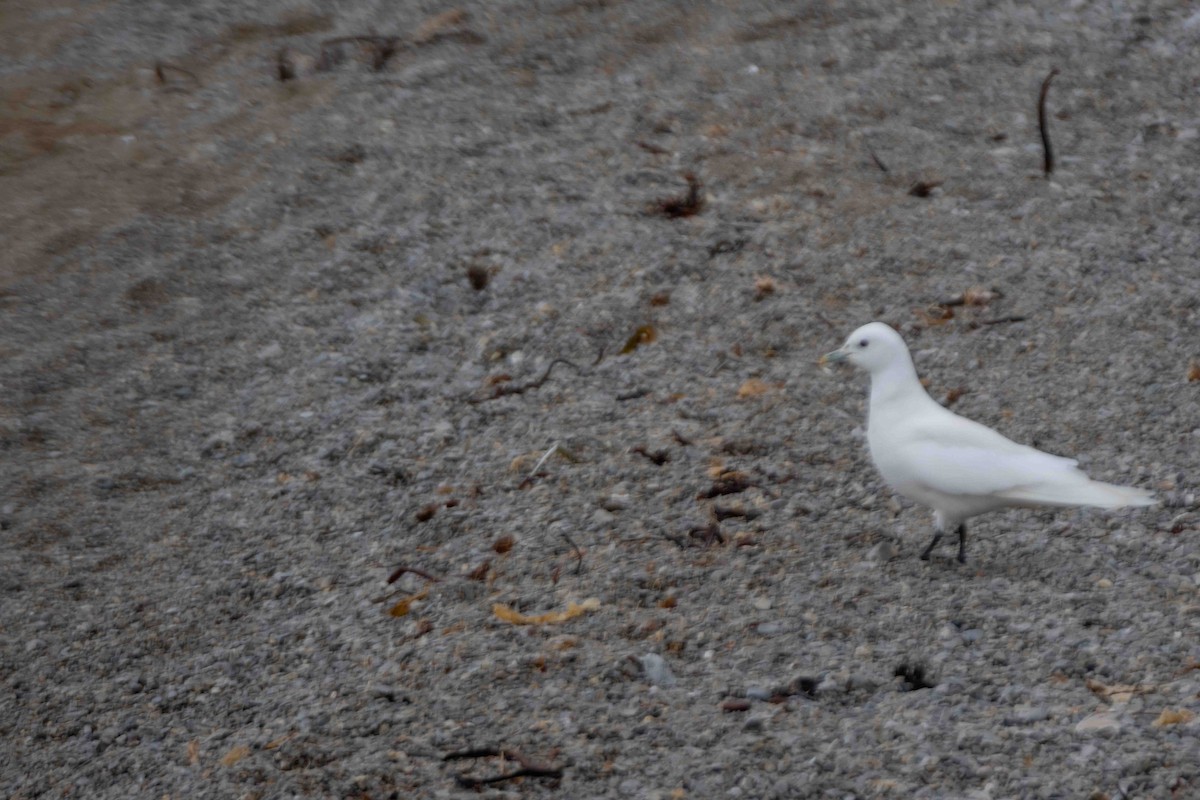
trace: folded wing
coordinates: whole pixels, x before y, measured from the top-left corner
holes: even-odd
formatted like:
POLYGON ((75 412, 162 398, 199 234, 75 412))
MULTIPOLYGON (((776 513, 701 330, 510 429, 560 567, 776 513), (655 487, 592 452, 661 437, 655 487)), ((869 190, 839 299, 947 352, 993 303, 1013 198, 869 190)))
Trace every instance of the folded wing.
POLYGON ((989 496, 1019 505, 1120 507, 1130 505, 1150 505, 1154 502, 1149 493, 1142 490, 1094 481, 1079 469, 1075 460, 1052 455, 1014 442, 984 426, 953 414, 946 415, 912 427, 912 435, 903 446, 912 478, 926 487, 948 495, 989 496))

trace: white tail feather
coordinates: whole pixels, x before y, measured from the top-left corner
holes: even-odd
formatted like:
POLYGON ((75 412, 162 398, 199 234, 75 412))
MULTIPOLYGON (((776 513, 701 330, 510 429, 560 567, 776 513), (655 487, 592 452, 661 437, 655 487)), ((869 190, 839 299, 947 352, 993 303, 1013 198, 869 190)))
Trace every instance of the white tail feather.
POLYGON ((1049 481, 1015 488, 1000 494, 1000 496, 1018 503, 1059 507, 1086 506, 1106 508, 1117 508, 1131 506, 1149 506, 1157 503, 1152 494, 1145 490, 1090 480, 1080 472, 1078 480, 1049 481))

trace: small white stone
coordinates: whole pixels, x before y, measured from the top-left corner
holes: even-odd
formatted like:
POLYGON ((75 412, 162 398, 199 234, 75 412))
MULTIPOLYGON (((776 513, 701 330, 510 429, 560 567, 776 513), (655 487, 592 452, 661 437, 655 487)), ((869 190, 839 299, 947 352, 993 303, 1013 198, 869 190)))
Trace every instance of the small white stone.
POLYGON ((1111 737, 1119 733, 1122 728, 1120 720, 1110 712, 1097 712, 1082 719, 1075 727, 1075 733, 1111 737))

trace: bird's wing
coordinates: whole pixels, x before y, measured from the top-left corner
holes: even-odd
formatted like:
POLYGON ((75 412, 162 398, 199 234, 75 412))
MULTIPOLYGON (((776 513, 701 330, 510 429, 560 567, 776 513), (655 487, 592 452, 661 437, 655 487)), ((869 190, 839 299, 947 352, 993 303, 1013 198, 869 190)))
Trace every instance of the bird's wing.
POLYGON ((931 489, 951 495, 1001 496, 1045 483, 1071 482, 1088 479, 1077 469, 1075 460, 1052 455, 1014 442, 987 427, 950 413, 913 425, 902 443, 903 459, 914 480, 931 489))

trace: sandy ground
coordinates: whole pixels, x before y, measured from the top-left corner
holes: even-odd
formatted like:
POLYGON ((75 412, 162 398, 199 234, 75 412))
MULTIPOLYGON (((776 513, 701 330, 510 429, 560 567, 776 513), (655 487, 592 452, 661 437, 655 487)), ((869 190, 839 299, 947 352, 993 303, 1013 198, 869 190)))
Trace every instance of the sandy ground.
POLYGON ((624 797, 1184 798, 1200 796, 1200 468, 1200 14, 1188 3, 653 3, 588 0, 533 3, 61 2, 0 5, 0 542, 0 795, 7 797, 624 797), (1134 512, 999 513, 976 522, 966 568, 947 546, 930 564, 915 558, 930 533, 929 513, 896 501, 878 481, 864 452, 864 378, 818 371, 815 359, 871 318, 902 330, 934 397, 1020 441, 1078 458, 1094 477, 1155 490, 1162 505, 1134 512), (1045 176, 1037 118, 1038 89, 1054 67, 1045 110, 1057 168, 1045 176))

